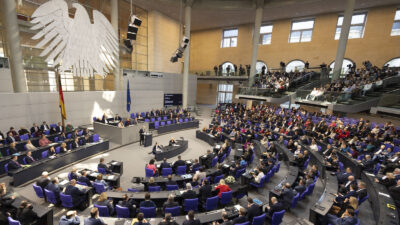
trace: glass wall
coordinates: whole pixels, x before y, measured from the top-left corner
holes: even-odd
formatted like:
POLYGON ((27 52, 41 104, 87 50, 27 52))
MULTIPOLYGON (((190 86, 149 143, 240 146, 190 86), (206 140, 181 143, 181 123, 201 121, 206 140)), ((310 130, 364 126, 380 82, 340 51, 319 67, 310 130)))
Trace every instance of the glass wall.
MULTIPOLYGON (((17 10, 21 41, 23 60, 23 64, 29 92, 52 92, 57 91, 56 71, 52 63, 47 63, 44 57, 40 57, 40 53, 47 47, 47 45, 42 48, 35 47, 40 40, 34 40, 30 39, 38 32, 30 30, 31 24, 30 22, 32 13, 42 4, 48 0, 21 0, 17 6, 17 10)), ((129 1, 119 1, 119 28, 120 58, 120 68, 144 70, 148 70, 147 53, 147 11, 135 6, 132 7, 132 13, 136 15, 142 20, 142 24, 138 32, 137 41, 133 43, 133 52, 129 53, 124 49, 123 41, 126 37, 130 14, 130 5, 129 1)), ((110 73, 103 77, 103 76, 96 74, 92 77, 78 77, 74 76, 68 71, 60 75, 64 91, 91 91, 114 90, 114 74, 110 73)), ((72 2, 78 2, 85 7, 91 19, 93 10, 95 9, 103 13, 111 22, 111 5, 110 1, 98 0, 80 0, 72 2)), ((68 5, 70 17, 73 18, 75 11, 71 1, 66 1, 68 5)), ((4 39, 0 37, 0 57, 4 52, 2 45, 4 39)))

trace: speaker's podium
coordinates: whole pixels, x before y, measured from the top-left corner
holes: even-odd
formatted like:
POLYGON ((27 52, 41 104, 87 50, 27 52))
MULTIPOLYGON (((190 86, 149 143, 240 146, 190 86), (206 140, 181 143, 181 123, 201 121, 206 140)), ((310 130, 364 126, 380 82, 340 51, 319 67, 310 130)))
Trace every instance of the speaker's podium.
POLYGON ((152 146, 152 134, 153 133, 147 132, 143 134, 144 136, 144 147, 152 146))

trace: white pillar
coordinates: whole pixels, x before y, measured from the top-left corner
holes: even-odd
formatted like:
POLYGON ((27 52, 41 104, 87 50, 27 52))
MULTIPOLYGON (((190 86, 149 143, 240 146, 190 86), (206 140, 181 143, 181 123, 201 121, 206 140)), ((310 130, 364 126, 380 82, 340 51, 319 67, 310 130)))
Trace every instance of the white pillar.
POLYGON ((253 85, 255 81, 256 69, 256 65, 258 57, 258 48, 260 37, 260 30, 262 19, 263 10, 264 4, 264 0, 260 0, 262 1, 257 1, 255 17, 254 27, 252 45, 252 55, 250 68, 249 81, 249 86, 253 85))
POLYGON ((346 2, 346 6, 344 14, 343 22, 342 24, 340 37, 336 56, 335 63, 332 76, 332 80, 336 80, 340 78, 340 76, 342 68, 343 61, 345 54, 348 39, 351 23, 353 13, 355 4, 355 0, 347 0, 346 2))
POLYGON ((185 35, 188 39, 189 37, 189 42, 185 50, 184 51, 184 63, 183 74, 183 78, 182 95, 183 93, 182 105, 183 109, 188 107, 188 85, 189 73, 190 53, 190 46, 191 38, 190 40, 191 20, 191 9, 193 1, 189 0, 186 2, 185 9, 185 35))
POLYGON ((23 66, 22 53, 20 41, 20 37, 16 9, 16 5, 14 0, 3 0, 2 9, 3 7, 3 19, 6 31, 7 42, 9 50, 9 59, 11 67, 11 74, 14 92, 27 92, 27 88, 26 79, 24 72, 23 66))
MULTIPOLYGON (((119 15, 118 4, 118 0, 111 0, 111 23, 117 35, 119 42, 119 34, 118 30, 119 20, 118 21, 119 15)), ((121 89, 121 85, 120 84, 121 80, 120 78, 119 57, 119 53, 118 53, 116 66, 114 70, 114 87, 115 91, 117 91, 121 89)))

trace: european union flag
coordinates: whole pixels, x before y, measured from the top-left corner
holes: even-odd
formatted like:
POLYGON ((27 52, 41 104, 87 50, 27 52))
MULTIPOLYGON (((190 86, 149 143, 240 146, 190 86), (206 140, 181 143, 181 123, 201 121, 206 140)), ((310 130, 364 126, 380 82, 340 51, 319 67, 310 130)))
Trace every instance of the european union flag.
POLYGON ((127 112, 130 112, 131 101, 130 92, 129 81, 128 79, 127 88, 127 107, 126 105, 127 112))

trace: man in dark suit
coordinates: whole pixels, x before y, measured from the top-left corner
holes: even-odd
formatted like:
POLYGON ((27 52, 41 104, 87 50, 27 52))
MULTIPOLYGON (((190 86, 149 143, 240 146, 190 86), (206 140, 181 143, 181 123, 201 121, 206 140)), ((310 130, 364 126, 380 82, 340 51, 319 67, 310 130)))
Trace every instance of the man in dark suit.
POLYGON ((43 132, 44 131, 49 130, 49 127, 45 121, 44 120, 40 128, 43 132))
POLYGON ((84 221, 84 225, 105 225, 104 221, 100 218, 98 218, 98 209, 95 207, 93 207, 90 211, 90 216, 89 218, 85 218, 84 221))
POLYGON ((21 166, 18 162, 18 156, 14 155, 13 157, 12 155, 12 159, 13 160, 9 161, 8 166, 8 170, 10 171, 15 170, 21 168, 21 166))
POLYGON ((40 129, 35 122, 34 124, 33 122, 33 125, 30 130, 30 133, 33 135, 38 132, 39 132, 39 128, 40 129))
POLYGON ((151 196, 149 192, 148 191, 145 195, 145 201, 140 202, 140 207, 156 207, 155 203, 151 200, 151 196))
POLYGON ((207 150, 207 154, 206 156, 205 163, 208 169, 209 167, 210 169, 212 162, 212 161, 214 157, 214 154, 210 151, 212 150, 207 150))
MULTIPOLYGON (((223 222, 218 224, 219 225, 235 225, 231 222, 233 221, 230 221, 228 217, 228 213, 224 211, 225 212, 221 212, 223 213, 221 214, 223 222)), ((213 225, 217 225, 217 223, 215 222, 213 222, 213 225)))
POLYGON ((328 218, 329 224, 342 225, 354 225, 358 223, 356 216, 355 218, 355 213, 353 208, 347 208, 346 210, 340 218, 337 217, 331 214, 326 215, 328 216, 328 218))
POLYGON ((58 122, 56 129, 57 132, 59 133, 64 132, 64 127, 63 127, 61 122, 58 122))
POLYGON ((139 130, 140 140, 140 145, 142 145, 143 144, 144 146, 144 136, 145 130, 145 126, 144 126, 139 130))
POLYGON ((48 175, 48 172, 46 171, 44 171, 39 179, 37 180, 36 185, 39 186, 43 189, 50 183, 50 179, 48 175))
POLYGON ((165 210, 165 208, 170 208, 175 207, 180 205, 178 203, 174 201, 174 196, 173 194, 169 194, 168 199, 165 203, 164 201, 163 208, 164 212, 165 210))
POLYGON ((12 132, 8 132, 7 135, 6 139, 7 143, 12 143, 16 142, 16 141, 15 137, 14 137, 12 132))
POLYGON ((281 199, 283 206, 285 209, 289 209, 291 205, 291 203, 294 197, 294 193, 292 189, 291 190, 291 185, 288 183, 286 183, 283 188, 282 192, 281 193, 281 199))
POLYGON ((276 197, 272 197, 270 202, 269 205, 266 206, 265 210, 267 217, 267 218, 270 222, 272 219, 273 214, 276 212, 282 211, 284 208, 284 206, 279 202, 278 201, 276 197))
POLYGON ((347 167, 345 172, 339 172, 337 175, 338 183, 341 184, 342 184, 348 181, 348 177, 352 175, 353 175, 352 172, 352 170, 348 167, 347 167))
POLYGON ((119 201, 117 205, 128 208, 130 213, 130 217, 133 218, 136 216, 136 203, 133 199, 129 199, 128 195, 126 194, 123 195, 123 200, 119 201))
POLYGON ((246 216, 246 209, 242 207, 239 210, 239 216, 234 219, 233 219, 232 223, 235 224, 239 224, 247 222, 248 220, 246 216))
POLYGON ((74 140, 74 142, 72 144, 72 149, 75 149, 79 147, 80 146, 79 143, 79 139, 77 136, 74 140))
POLYGON ((392 200, 393 198, 398 209, 400 206, 400 180, 398 180, 396 186, 393 186, 389 188, 389 192, 392 198, 392 200))
POLYGON ((30 151, 28 151, 26 156, 25 159, 26 164, 30 164, 35 161, 36 161, 32 156, 32 152, 30 151))
POLYGON ((174 171, 176 171, 178 166, 184 166, 186 165, 185 161, 182 160, 180 154, 178 157, 178 160, 174 162, 176 163, 173 164, 174 171))
POLYGON ((349 175, 347 182, 341 185, 340 184, 339 192, 341 193, 345 193, 349 191, 350 190, 350 186, 354 184, 357 184, 355 180, 355 177, 351 175, 350 177, 349 175))
POLYGON ((105 169, 107 173, 112 173, 112 172, 109 168, 104 162, 105 161, 104 158, 100 158, 100 161, 98 165, 98 168, 104 168, 105 169))
POLYGON ((296 192, 300 194, 304 192, 306 189, 306 185, 305 187, 304 180, 302 179, 300 179, 299 184, 294 188, 296 192))
POLYGON ((167 180, 166 185, 177 185, 177 182, 174 180, 172 180, 172 175, 170 175, 172 174, 168 175, 168 182, 167 180))
POLYGON ((199 190, 199 199, 202 204, 205 204, 207 199, 207 198, 212 197, 212 188, 209 181, 206 179, 204 179, 201 186, 199 190))
POLYGON ((85 192, 76 187, 76 179, 75 181, 74 179, 70 181, 68 186, 66 188, 64 193, 67 195, 70 195, 72 198, 74 208, 75 207, 82 205, 85 201, 86 198, 83 196, 85 196, 85 192))
POLYGON ((375 172, 374 171, 374 166, 375 166, 374 162, 371 158, 371 156, 367 154, 366 156, 365 154, 365 159, 361 162, 363 166, 364 171, 371 173, 375 172))
POLYGON ((188 213, 188 219, 183 222, 183 225, 201 225, 200 221, 199 219, 195 219, 194 214, 195 216, 195 212, 192 210, 191 209, 188 213))
POLYGON ((82 174, 78 179, 78 181, 86 184, 87 186, 92 187, 92 183, 91 182, 87 177, 87 173, 86 171, 82 171, 81 174, 82 174))
POLYGON ((261 215, 262 211, 261 207, 258 204, 254 203, 252 198, 250 197, 247 198, 248 203, 248 207, 247 212, 248 221, 250 221, 252 222, 254 217, 261 215))
POLYGON ((188 199, 192 199, 197 198, 197 196, 196 192, 192 190, 192 186, 191 183, 186 183, 186 190, 181 196, 181 197, 183 200, 188 199))
POLYGON ((358 190, 356 192, 359 199, 360 200, 364 198, 366 195, 367 197, 368 192, 367 194, 366 184, 364 182, 360 181, 358 183, 358 190))
POLYGON ((44 188, 46 189, 53 192, 56 198, 58 203, 60 203, 60 193, 61 191, 59 186, 58 185, 58 178, 56 177, 52 179, 50 183, 48 183, 48 185, 44 188))
POLYGON ((160 166, 160 170, 161 172, 163 168, 171 168, 171 167, 170 163, 167 162, 167 158, 164 158, 163 161, 160 166))
POLYGON ((160 151, 160 147, 158 143, 156 142, 152 149, 152 151, 148 154, 153 154, 154 156, 159 149, 160 151))

